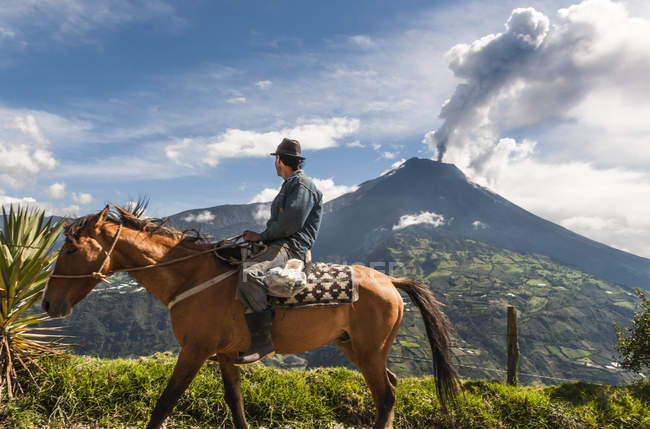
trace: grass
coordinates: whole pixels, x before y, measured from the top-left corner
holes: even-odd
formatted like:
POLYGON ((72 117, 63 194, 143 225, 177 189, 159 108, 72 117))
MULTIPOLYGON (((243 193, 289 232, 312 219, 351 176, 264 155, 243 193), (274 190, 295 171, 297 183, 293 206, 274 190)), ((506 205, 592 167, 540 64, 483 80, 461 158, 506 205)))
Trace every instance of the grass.
MULTIPOLYGON (((639 382, 623 388, 579 382, 547 387, 511 387, 495 381, 464 381, 465 394, 460 398, 459 407, 446 414, 441 411, 432 377, 402 379, 398 387, 394 427, 403 428, 586 428, 631 428, 650 427, 650 382, 639 382)), ((34 385, 12 402, 0 404, 0 427, 28 428, 37 426, 64 427, 74 424, 93 424, 102 427, 143 427, 172 370, 174 357, 168 354, 157 354, 148 358, 105 360, 69 355, 42 360, 43 372, 38 374, 39 389, 34 385)), ((242 384, 246 413, 252 427, 328 428, 339 422, 348 427, 364 427, 371 424, 374 416, 374 407, 368 390, 358 372, 340 368, 315 369, 310 371, 282 370, 259 366, 244 372, 242 384)), ((204 366, 177 406, 168 423, 168 427, 231 427, 230 416, 225 403, 218 365, 210 364, 204 366)))

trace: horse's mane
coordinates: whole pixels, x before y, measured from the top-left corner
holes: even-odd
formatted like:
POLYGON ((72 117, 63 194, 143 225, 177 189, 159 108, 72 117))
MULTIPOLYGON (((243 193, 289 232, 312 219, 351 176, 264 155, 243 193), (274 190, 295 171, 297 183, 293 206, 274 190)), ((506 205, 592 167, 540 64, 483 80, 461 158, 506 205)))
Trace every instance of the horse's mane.
MULTIPOLYGON (((148 206, 149 201, 146 199, 140 199, 134 204, 129 204, 125 207, 120 206, 113 204, 117 212, 109 211, 106 221, 127 227, 135 230, 163 236, 179 240, 179 244, 185 245, 195 248, 205 248, 210 245, 206 239, 196 229, 189 229, 182 231, 177 230, 167 225, 169 218, 145 218, 144 214, 148 206)), ((64 228, 64 235, 69 238, 79 238, 82 231, 97 214, 90 214, 85 216, 68 220, 64 228)))

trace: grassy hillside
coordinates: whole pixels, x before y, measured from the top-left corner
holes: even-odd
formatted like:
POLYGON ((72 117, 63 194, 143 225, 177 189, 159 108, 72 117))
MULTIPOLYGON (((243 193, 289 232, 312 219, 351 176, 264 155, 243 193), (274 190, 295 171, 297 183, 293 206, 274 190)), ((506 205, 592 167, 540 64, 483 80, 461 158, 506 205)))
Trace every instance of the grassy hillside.
MULTIPOLYGON (((371 256, 371 260, 392 260, 402 264, 395 275, 406 274, 428 283, 441 302, 457 333, 454 356, 462 374, 471 377, 503 377, 502 373, 472 368, 505 369, 506 306, 513 305, 517 309, 521 358, 520 372, 570 379, 590 380, 606 383, 622 383, 627 375, 615 369, 616 355, 612 346, 616 341, 613 323, 628 326, 638 300, 623 287, 597 279, 578 270, 555 263, 546 256, 513 252, 468 239, 451 238, 432 232, 432 228, 422 227, 403 230, 371 256)), ((403 322, 393 355, 411 358, 428 358, 423 329, 417 312, 410 311, 403 322)), ((395 364, 404 368, 403 372, 419 374, 426 369, 426 362, 394 358, 395 364)), ((522 376, 525 383, 557 383, 558 380, 522 376)))
MULTIPOLYGON (((459 407, 446 415, 441 412, 431 377, 402 379, 398 387, 395 428, 421 428, 440 427, 471 428, 629 428, 650 427, 650 383, 644 382, 624 387, 603 386, 585 383, 573 383, 541 388, 515 388, 491 381, 464 381, 465 396, 460 399, 459 407)), ((0 427, 27 428, 43 425, 65 427, 75 424, 96 424, 102 427, 143 426, 172 369, 174 358, 163 353, 151 357, 131 360, 103 360, 68 355, 42 361, 44 372, 35 373, 40 389, 32 385, 13 402, 0 404, 0 427)), ((244 372, 243 385, 246 415, 253 426, 311 428, 332 427, 334 423, 342 423, 347 427, 364 427, 372 422, 374 411, 370 395, 359 373, 341 368, 318 369, 309 371, 280 370, 259 366, 244 372)), ((224 400, 218 365, 206 364, 179 403, 167 427, 230 427, 229 412, 224 400)))

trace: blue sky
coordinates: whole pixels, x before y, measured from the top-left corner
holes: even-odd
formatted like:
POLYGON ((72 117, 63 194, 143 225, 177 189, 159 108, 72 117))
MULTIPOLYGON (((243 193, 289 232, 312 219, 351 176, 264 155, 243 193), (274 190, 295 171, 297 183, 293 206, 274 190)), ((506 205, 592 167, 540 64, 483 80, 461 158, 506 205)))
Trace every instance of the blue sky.
POLYGON ((99 209, 107 201, 124 202, 146 193, 152 198, 151 215, 163 216, 187 209, 268 199, 279 185, 269 153, 284 135, 301 139, 307 160, 306 168, 331 198, 413 156, 437 157, 436 143, 445 129, 451 131, 443 161, 456 163, 470 178, 535 213, 592 238, 650 257, 650 204, 646 195, 650 191, 649 102, 638 96, 648 89, 645 77, 650 67, 650 11, 644 1, 614 2, 609 0, 504 2, 361 1, 293 2, 70 0, 65 2, 27 0, 2 2, 0 22, 0 203, 31 203, 58 214, 84 214, 99 209), (451 100, 446 113, 439 117, 446 100, 451 100))

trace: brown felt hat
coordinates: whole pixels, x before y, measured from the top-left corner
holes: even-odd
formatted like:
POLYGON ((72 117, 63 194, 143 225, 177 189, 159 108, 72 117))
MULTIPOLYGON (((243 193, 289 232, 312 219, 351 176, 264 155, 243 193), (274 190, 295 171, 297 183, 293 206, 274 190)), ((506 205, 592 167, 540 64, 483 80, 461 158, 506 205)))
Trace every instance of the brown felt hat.
POLYGON ((284 138, 277 148, 275 152, 270 154, 274 156, 282 154, 283 155, 287 155, 295 157, 304 160, 305 158, 301 156, 301 148, 300 144, 298 140, 288 139, 289 138, 284 138))

